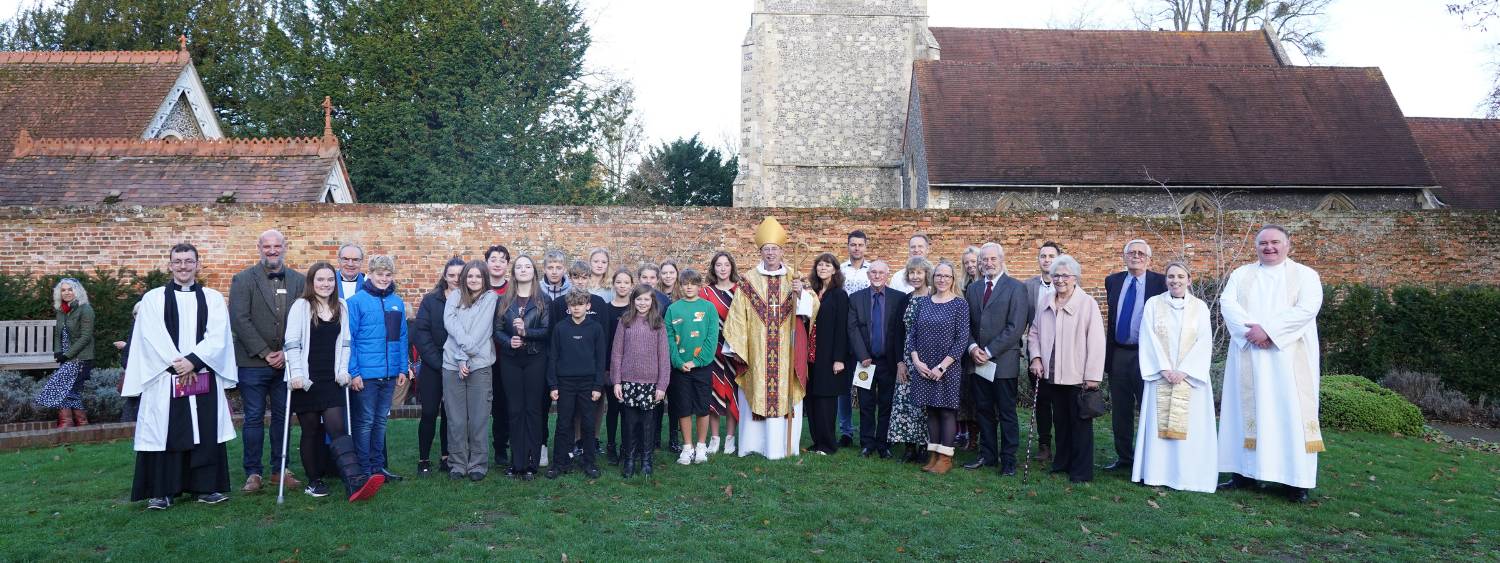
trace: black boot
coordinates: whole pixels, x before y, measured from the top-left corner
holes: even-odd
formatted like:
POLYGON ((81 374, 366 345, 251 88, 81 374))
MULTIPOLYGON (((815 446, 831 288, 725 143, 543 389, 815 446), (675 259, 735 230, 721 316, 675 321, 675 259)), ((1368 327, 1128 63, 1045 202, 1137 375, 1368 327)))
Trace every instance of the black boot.
POLYGON ((1233 490, 1235 489, 1244 490, 1255 489, 1258 485, 1258 481, 1236 473, 1228 480, 1217 485, 1217 490, 1233 490))
POLYGON ((608 443, 606 447, 606 458, 608 463, 612 465, 617 465, 621 463, 621 459, 616 444, 612 443, 608 443))
POLYGON ((652 459, 653 455, 652 450, 647 450, 638 456, 639 457, 638 462, 640 474, 645 477, 650 478, 653 474, 652 459))
POLYGON ((1286 495, 1289 501, 1300 504, 1309 502, 1309 489, 1296 487, 1288 485, 1285 488, 1286 495))
POLYGON ((636 469, 635 456, 629 456, 622 459, 618 460, 621 466, 621 476, 627 479, 631 478, 635 475, 636 469))
POLYGON ((384 477, 380 475, 371 476, 365 473, 359 462, 352 437, 346 435, 332 440, 330 447, 334 455, 336 466, 345 485, 349 501, 353 502, 367 499, 373 496, 384 483, 384 477))

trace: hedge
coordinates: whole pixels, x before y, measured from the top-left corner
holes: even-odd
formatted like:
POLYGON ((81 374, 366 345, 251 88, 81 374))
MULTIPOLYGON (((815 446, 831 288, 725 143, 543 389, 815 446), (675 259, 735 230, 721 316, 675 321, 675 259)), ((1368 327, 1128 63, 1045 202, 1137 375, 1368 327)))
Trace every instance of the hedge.
POLYGON ((131 314, 134 305, 147 289, 164 285, 168 279, 167 273, 155 270, 140 277, 132 270, 120 269, 114 272, 99 269, 93 273, 71 272, 34 278, 0 273, 0 320, 42 320, 55 319, 56 315, 52 302, 52 290, 62 278, 71 277, 78 279, 86 291, 96 316, 95 333, 95 367, 118 367, 120 363, 119 352, 110 343, 126 338, 131 329, 133 321, 131 314))
POLYGON ((1500 288, 1475 286, 1438 288, 1400 286, 1389 290, 1354 284, 1339 284, 1326 287, 1323 307, 1318 318, 1325 373, 1353 373, 1372 380, 1379 380, 1392 370, 1405 370, 1436 374, 1447 387, 1458 390, 1475 399, 1486 397, 1500 400, 1500 370, 1495 363, 1500 357, 1500 288))
POLYGON ((1320 389, 1320 421, 1324 427, 1346 430, 1382 433, 1400 433, 1410 436, 1420 436, 1425 422, 1419 409, 1400 395, 1363 377, 1348 375, 1327 375, 1322 377, 1320 389))

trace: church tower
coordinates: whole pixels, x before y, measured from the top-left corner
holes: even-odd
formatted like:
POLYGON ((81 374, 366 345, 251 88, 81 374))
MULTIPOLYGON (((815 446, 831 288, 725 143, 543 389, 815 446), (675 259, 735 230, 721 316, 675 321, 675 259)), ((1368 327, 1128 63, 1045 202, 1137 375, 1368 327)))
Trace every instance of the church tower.
POLYGON ((734 190, 734 206, 829 206, 896 207, 901 205, 901 149, 913 60, 937 59, 937 45, 927 27, 927 0, 756 0, 742 55, 741 142, 740 167, 734 190))

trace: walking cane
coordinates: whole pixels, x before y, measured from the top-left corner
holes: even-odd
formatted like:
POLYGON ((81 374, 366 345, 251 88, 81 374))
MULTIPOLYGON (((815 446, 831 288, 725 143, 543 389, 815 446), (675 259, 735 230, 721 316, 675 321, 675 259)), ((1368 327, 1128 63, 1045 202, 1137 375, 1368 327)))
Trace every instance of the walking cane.
POLYGON ((292 389, 288 386, 286 393, 286 398, 285 407, 283 413, 284 422, 283 429, 283 439, 280 469, 277 475, 278 479, 278 487, 277 504, 282 504, 284 501, 284 494, 286 475, 286 469, 288 449, 290 414, 290 401, 292 389))

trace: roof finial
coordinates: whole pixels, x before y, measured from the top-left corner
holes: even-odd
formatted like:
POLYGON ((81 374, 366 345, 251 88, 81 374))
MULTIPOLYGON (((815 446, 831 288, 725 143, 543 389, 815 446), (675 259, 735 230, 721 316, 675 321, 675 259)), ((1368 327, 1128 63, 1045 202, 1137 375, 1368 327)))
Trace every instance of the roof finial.
POLYGON ((179 52, 186 52, 187 38, 185 34, 179 35, 179 52))
POLYGON ((332 121, 332 113, 333 107, 330 96, 326 96, 322 104, 325 114, 325 124, 323 136, 330 139, 333 138, 332 121))

